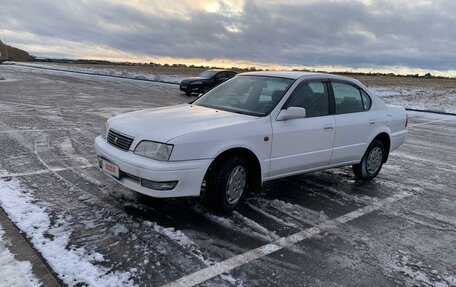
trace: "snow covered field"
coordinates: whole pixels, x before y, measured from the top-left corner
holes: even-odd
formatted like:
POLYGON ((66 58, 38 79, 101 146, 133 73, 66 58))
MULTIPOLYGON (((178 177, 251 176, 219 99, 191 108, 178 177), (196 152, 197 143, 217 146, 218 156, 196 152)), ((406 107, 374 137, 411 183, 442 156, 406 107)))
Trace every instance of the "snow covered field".
POLYGON ((113 76, 127 78, 132 79, 147 80, 160 82, 173 83, 178 84, 187 76, 177 75, 168 75, 149 73, 134 72, 130 71, 114 69, 94 68, 86 68, 78 67, 67 64, 41 63, 13 63, 17 65, 31 66, 45 68, 60 70, 73 71, 93 74, 113 76))
MULTIPOLYGON (((266 184, 262 194, 252 196, 233 215, 212 214, 195 199, 155 200, 138 195, 122 187, 102 173, 96 166, 93 143, 107 117, 126 111, 182 103, 189 100, 174 85, 77 74, 14 66, 0 66, 0 73, 11 81, 0 82, 0 206, 52 268, 59 279, 70 286, 157 286, 182 280, 184 286, 237 286, 396 286, 456 286, 456 228, 455 211, 456 155, 455 149, 456 121, 454 117, 411 112, 408 142, 392 155, 376 180, 368 183, 355 182, 350 167, 335 169, 273 181, 266 184), (310 235, 302 240, 295 240, 301 232, 310 235), (288 239, 296 243, 283 249, 288 239)), ((12 277, 13 282, 20 282, 21 278, 12 277)), ((25 261, 24 271, 31 270, 25 261)))
POLYGON ((407 108, 444 112, 456 114, 456 79, 454 82, 455 86, 452 88, 445 88, 420 86, 412 87, 390 86, 374 86, 368 88, 372 91, 382 98, 387 103, 401 105, 407 108))
MULTIPOLYGON (((405 85, 401 82, 404 78, 396 77, 390 77, 390 81, 384 85, 376 83, 376 79, 373 75, 369 80, 369 89, 381 97, 387 104, 397 104, 409 108, 423 110, 428 110, 452 113, 456 113, 456 80, 445 80, 451 84, 439 85, 441 80, 437 79, 430 80, 420 79, 416 79, 413 84, 409 84, 405 85), (426 84, 431 82, 431 86, 426 84)), ((178 75, 168 75, 140 72, 135 72, 123 70, 121 65, 115 69, 103 68, 84 68, 72 65, 66 64, 38 63, 15 63, 18 65, 29 65, 38 67, 74 71, 97 74, 121 77, 135 79, 143 79, 162 82, 174 83, 178 84, 188 76, 178 75)), ((411 79, 407 79, 409 83, 411 79)))

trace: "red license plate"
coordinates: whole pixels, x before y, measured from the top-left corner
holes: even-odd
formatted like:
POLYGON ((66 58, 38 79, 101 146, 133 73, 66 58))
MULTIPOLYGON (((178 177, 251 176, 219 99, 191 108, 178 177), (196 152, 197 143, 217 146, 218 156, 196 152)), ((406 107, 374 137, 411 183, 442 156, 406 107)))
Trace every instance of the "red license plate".
POLYGON ((103 159, 102 160, 102 167, 103 171, 107 172, 108 174, 112 175, 117 178, 119 178, 119 167, 115 164, 110 162, 103 159))

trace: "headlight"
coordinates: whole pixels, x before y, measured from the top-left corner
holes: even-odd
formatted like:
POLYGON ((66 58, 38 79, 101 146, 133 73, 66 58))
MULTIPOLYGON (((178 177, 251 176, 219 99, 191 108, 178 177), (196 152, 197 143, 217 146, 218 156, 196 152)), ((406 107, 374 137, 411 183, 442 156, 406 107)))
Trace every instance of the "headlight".
POLYGON ((173 147, 173 145, 169 145, 167 144, 150 141, 141 141, 136 147, 134 151, 134 153, 150 158, 161 161, 168 161, 172 151, 173 147))
POLYGON ((104 125, 102 128, 101 132, 101 136, 105 139, 106 139, 108 128, 108 124, 106 121, 104 125))
POLYGON ((201 81, 195 81, 197 82, 193 82, 190 84, 195 85, 200 85, 204 83, 201 81))

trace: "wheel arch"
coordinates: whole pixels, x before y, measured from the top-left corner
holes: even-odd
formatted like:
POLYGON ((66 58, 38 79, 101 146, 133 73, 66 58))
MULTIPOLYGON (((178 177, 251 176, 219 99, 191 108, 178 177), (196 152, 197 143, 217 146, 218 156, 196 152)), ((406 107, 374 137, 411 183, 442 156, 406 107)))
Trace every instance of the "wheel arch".
POLYGON ((385 152, 383 158, 383 163, 387 162, 389 156, 391 144, 391 140, 389 134, 385 132, 382 132, 375 136, 371 142, 375 140, 377 140, 381 141, 384 146, 385 150, 385 152))
POLYGON ((259 191, 261 189, 262 179, 262 170, 260 162, 256 154, 251 150, 247 148, 243 147, 232 147, 220 152, 213 160, 207 169, 205 174, 204 179, 209 175, 211 171, 222 163, 223 163, 224 159, 229 158, 235 156, 240 156, 247 159, 247 161, 249 164, 248 169, 250 170, 249 175, 252 185, 250 188, 255 191, 259 191))

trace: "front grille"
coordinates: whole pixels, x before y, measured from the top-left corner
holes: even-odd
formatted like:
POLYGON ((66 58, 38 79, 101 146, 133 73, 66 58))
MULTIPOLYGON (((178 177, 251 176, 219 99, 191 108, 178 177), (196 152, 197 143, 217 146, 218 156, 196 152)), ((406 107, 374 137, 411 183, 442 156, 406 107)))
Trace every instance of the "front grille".
POLYGON ((107 140, 110 144, 123 150, 128 151, 133 141, 133 138, 128 137, 112 130, 110 129, 108 133, 107 140))

